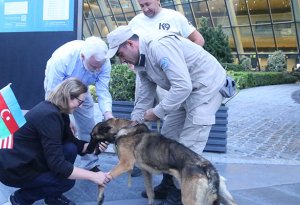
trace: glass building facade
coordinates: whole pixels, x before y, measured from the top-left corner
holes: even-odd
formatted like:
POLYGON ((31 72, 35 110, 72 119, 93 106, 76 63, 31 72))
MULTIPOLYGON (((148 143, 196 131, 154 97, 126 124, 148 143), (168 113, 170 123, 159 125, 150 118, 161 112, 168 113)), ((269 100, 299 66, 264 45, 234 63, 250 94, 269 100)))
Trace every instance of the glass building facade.
MULTIPOLYGON (((182 13, 196 28, 200 28, 200 18, 206 17, 210 26, 215 27, 221 25, 224 32, 228 36, 230 46, 236 62, 241 56, 245 55, 251 58, 252 67, 262 70, 266 67, 268 56, 277 50, 282 50, 287 57, 288 66, 288 70, 292 70, 299 62, 300 32, 300 0, 160 0, 162 7, 176 10, 182 13)), ((93 35, 106 39, 107 34, 118 26, 125 25, 136 15, 142 11, 137 0, 84 0, 83 21, 83 38, 93 35)))

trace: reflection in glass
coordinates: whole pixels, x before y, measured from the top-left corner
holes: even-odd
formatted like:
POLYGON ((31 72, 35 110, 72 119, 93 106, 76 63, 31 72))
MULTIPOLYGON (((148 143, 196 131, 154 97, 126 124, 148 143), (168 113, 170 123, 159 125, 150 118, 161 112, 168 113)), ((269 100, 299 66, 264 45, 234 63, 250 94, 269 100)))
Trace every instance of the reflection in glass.
POLYGON ((237 51, 235 46, 234 39, 233 37, 231 28, 223 28, 222 31, 223 29, 224 34, 228 36, 229 45, 232 51, 232 52, 236 52, 237 51))
POLYGON ((269 9, 268 5, 267 0, 251 0, 253 1, 248 1, 248 6, 251 22, 253 24, 266 23, 270 23, 271 21, 269 9))
POLYGON ((232 0, 235 13, 238 26, 239 25, 250 25, 249 18, 248 19, 248 14, 246 2, 245 0, 232 0))
POLYGON ((208 1, 209 8, 212 16, 213 21, 215 26, 219 25, 226 26, 230 26, 227 12, 226 7, 224 1, 214 0, 210 1, 208 1))
POLYGON ((252 35, 251 32, 250 27, 246 26, 248 27, 241 27, 239 28, 240 32, 242 38, 241 39, 243 47, 245 52, 255 52, 255 48, 252 35))
POLYGON ((275 41, 272 29, 272 27, 269 22, 269 24, 268 25, 264 24, 260 25, 257 25, 253 26, 254 39, 255 39, 256 44, 258 52, 267 52, 275 50, 276 46, 275 45, 275 41))
POLYGON ((271 2, 270 0, 270 5, 272 16, 274 22, 291 21, 292 19, 291 8, 290 4, 290 0, 284 0, 276 1, 272 0, 271 2))
MULTIPOLYGON (((193 2, 191 5, 194 12, 195 17, 196 25, 198 25, 199 28, 201 24, 200 18, 201 19, 203 17, 210 18, 210 16, 208 12, 208 9, 206 3, 202 1, 203 2, 193 2)), ((211 26, 210 22, 211 22, 209 19, 208 24, 209 22, 209 26, 211 26)))
POLYGON ((297 52, 297 42, 295 29, 295 25, 291 23, 285 23, 283 24, 275 24, 274 26, 275 38, 277 43, 278 49, 283 51, 290 52, 297 52))

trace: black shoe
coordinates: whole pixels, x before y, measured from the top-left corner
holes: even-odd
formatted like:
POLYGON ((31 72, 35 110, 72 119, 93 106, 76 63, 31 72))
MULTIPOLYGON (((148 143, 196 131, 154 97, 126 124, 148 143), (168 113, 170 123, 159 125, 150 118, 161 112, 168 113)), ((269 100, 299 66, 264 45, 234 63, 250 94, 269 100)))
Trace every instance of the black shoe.
POLYGON ((19 205, 19 202, 18 204, 15 198, 14 193, 12 193, 9 198, 9 203, 10 201, 11 205, 19 205))
POLYGON ((172 187, 168 193, 167 198, 165 200, 158 204, 156 205, 183 205, 181 199, 181 190, 177 189, 176 187, 172 187))
POLYGON ((63 195, 62 195, 58 197, 56 197, 46 198, 44 201, 46 205, 77 205, 72 201, 68 199, 68 198, 63 195))
MULTIPOLYGON (((171 187, 174 187, 173 178, 172 176, 167 174, 163 174, 163 178, 160 184, 155 187, 154 188, 154 199, 166 199, 169 191, 170 191, 171 187)), ((143 198, 148 198, 146 191, 143 191, 141 194, 143 198)))
POLYGON ((89 170, 89 171, 96 172, 100 172, 101 171, 98 165, 94 167, 89 170))
POLYGON ((133 177, 137 177, 142 175, 141 169, 137 168, 139 167, 134 166, 133 171, 132 169, 131 176, 133 177))

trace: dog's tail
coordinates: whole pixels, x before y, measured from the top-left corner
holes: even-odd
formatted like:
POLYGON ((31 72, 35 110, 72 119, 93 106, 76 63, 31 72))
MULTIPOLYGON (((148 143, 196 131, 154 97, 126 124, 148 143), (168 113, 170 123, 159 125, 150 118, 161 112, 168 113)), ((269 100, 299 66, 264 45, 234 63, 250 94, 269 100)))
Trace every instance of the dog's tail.
POLYGON ((219 175, 217 171, 211 164, 208 164, 204 166, 203 169, 204 170, 208 180, 208 185, 212 193, 218 193, 219 189, 218 190, 219 186, 219 175))
POLYGON ((218 197, 219 195, 219 200, 222 204, 227 205, 237 205, 237 204, 233 198, 232 196, 227 189, 225 182, 226 179, 224 177, 220 176, 219 178, 220 178, 219 188, 219 192, 218 197))
POLYGON ((216 169, 210 164, 209 164, 204 167, 208 180, 208 184, 209 188, 211 191, 211 193, 217 193, 218 197, 214 204, 218 204, 221 203, 224 205, 237 205, 229 191, 227 189, 225 182, 225 178, 219 175, 216 169))

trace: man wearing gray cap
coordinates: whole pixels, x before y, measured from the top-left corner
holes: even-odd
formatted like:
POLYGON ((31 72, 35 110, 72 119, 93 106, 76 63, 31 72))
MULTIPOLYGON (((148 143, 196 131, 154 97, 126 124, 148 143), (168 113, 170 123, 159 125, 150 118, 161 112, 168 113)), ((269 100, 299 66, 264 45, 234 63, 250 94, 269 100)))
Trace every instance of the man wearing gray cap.
MULTIPOLYGON (((129 26, 121 26, 107 35, 109 47, 106 57, 110 58, 117 55, 122 63, 128 63, 139 66, 135 68, 141 80, 141 84, 135 106, 131 116, 133 120, 140 122, 149 121, 165 118, 161 132, 165 136, 175 140, 183 144, 195 152, 201 154, 206 144, 211 127, 215 122, 215 114, 221 104, 223 98, 219 91, 224 85, 226 78, 226 72, 217 60, 200 46, 185 38, 169 33, 161 32, 157 32, 141 38, 133 32, 129 26), (168 91, 164 99, 153 108, 152 107, 157 85, 168 91)), ((168 205, 182 204, 180 194, 180 190, 173 186, 168 191, 168 195, 163 204, 168 205)))

